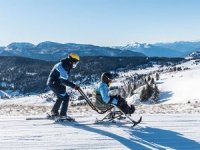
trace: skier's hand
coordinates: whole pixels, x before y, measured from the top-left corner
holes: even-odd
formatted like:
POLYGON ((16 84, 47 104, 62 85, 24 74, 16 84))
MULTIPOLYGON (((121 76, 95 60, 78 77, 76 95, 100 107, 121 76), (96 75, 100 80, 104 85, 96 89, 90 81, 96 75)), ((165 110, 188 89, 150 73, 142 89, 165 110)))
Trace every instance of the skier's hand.
POLYGON ((116 95, 116 96, 119 101, 123 99, 122 98, 121 95, 116 95))
POLYGON ((79 85, 75 85, 74 89, 77 90, 81 89, 80 88, 80 86, 79 85))

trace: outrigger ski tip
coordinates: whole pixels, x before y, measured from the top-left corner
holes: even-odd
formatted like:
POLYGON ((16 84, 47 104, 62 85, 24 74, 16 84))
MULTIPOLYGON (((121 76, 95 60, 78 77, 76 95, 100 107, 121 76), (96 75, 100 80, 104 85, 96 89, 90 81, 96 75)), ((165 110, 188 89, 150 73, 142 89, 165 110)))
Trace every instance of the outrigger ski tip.
POLYGON ((134 127, 139 124, 142 120, 142 116, 141 115, 138 121, 134 121, 133 124, 132 128, 133 127, 134 127))

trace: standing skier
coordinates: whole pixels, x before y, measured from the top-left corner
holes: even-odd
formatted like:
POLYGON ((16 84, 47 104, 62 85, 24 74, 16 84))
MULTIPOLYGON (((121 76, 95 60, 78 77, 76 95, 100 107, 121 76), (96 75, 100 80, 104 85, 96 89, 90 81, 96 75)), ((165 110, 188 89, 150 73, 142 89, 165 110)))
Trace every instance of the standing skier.
POLYGON ((97 100, 101 100, 105 102, 103 103, 110 104, 116 106, 123 112, 126 114, 130 114, 134 113, 135 109, 134 105, 129 106, 125 100, 126 99, 124 99, 119 95, 110 96, 109 93, 109 87, 112 81, 113 77, 112 73, 106 72, 101 75, 101 81, 98 85, 96 89, 96 98, 97 100))
POLYGON ((68 86, 76 90, 78 90, 80 87, 77 85, 69 81, 68 80, 68 79, 70 72, 71 69, 76 67, 80 59, 80 58, 77 54, 73 53, 70 53, 67 58, 63 59, 58 63, 56 64, 55 65, 51 71, 47 81, 47 84, 57 97, 57 99, 51 111, 52 116, 59 116, 59 114, 61 118, 64 117, 68 117, 67 114, 68 105, 69 101, 69 96, 66 91, 66 86, 68 86), (61 109, 59 113, 60 105, 61 107, 61 109), (61 105, 62 104, 62 107, 61 105))

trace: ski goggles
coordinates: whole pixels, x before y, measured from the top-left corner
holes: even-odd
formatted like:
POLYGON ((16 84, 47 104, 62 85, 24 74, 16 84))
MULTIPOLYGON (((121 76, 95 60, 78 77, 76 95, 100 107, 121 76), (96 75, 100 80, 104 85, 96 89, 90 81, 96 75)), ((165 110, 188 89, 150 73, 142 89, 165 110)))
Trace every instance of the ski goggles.
POLYGON ((76 67, 79 63, 79 61, 75 62, 74 61, 72 67, 75 68, 76 68, 76 67))

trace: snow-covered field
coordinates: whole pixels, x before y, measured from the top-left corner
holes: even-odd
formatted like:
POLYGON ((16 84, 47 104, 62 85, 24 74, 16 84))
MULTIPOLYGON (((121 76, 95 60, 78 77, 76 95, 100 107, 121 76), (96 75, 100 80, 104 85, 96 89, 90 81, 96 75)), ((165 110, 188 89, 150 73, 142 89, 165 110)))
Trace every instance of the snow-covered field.
MULTIPOLYGON (((77 113, 73 115, 79 123, 54 124, 52 120, 25 120, 26 116, 16 117, 0 117, 0 149, 4 150, 9 149, 22 149, 26 150, 31 149, 84 149, 120 149, 118 150, 125 149, 144 150, 148 149, 157 150, 173 149, 178 150, 200 150, 200 129, 199 131, 200 118, 199 114, 194 115, 189 114, 161 115, 143 115, 143 122, 138 126, 132 129, 129 124, 111 124, 101 125, 93 124, 96 117, 103 117, 94 113, 80 114, 77 113)), ((138 118, 136 114, 133 118, 138 118)))
MULTIPOLYGON (((0 149, 82 149, 134 149, 138 150, 149 149, 176 149, 180 150, 185 149, 200 150, 200 95, 199 91, 200 87, 200 64, 193 61, 190 61, 179 65, 176 67, 190 68, 187 70, 172 72, 167 71, 160 74, 160 80, 156 81, 161 94, 160 95, 160 103, 156 104, 147 104, 136 103, 136 111, 132 118, 136 119, 141 115, 143 116, 143 120, 141 124, 134 128, 130 128, 130 124, 125 124, 121 123, 113 124, 99 125, 93 124, 96 118, 100 118, 104 116, 96 113, 87 106, 69 107, 69 114, 77 120, 77 123, 56 124, 49 120, 26 120, 26 117, 30 117, 45 116, 46 112, 49 112, 53 104, 51 101, 46 101, 46 97, 37 95, 26 97, 16 98, 5 100, 0 100, 0 149)), ((157 66, 144 70, 126 72, 126 74, 145 73, 161 69, 163 69, 157 66)), ((134 101, 137 95, 128 98, 129 101, 134 101)))
POLYGON ((191 68, 188 70, 180 71, 161 74, 161 78, 158 82, 158 86, 161 92, 161 101, 165 101, 165 103, 179 103, 196 102, 200 102, 200 91, 199 93, 200 87, 200 66, 199 64, 195 64, 194 61, 190 61, 177 66, 178 67, 186 67, 191 68))

